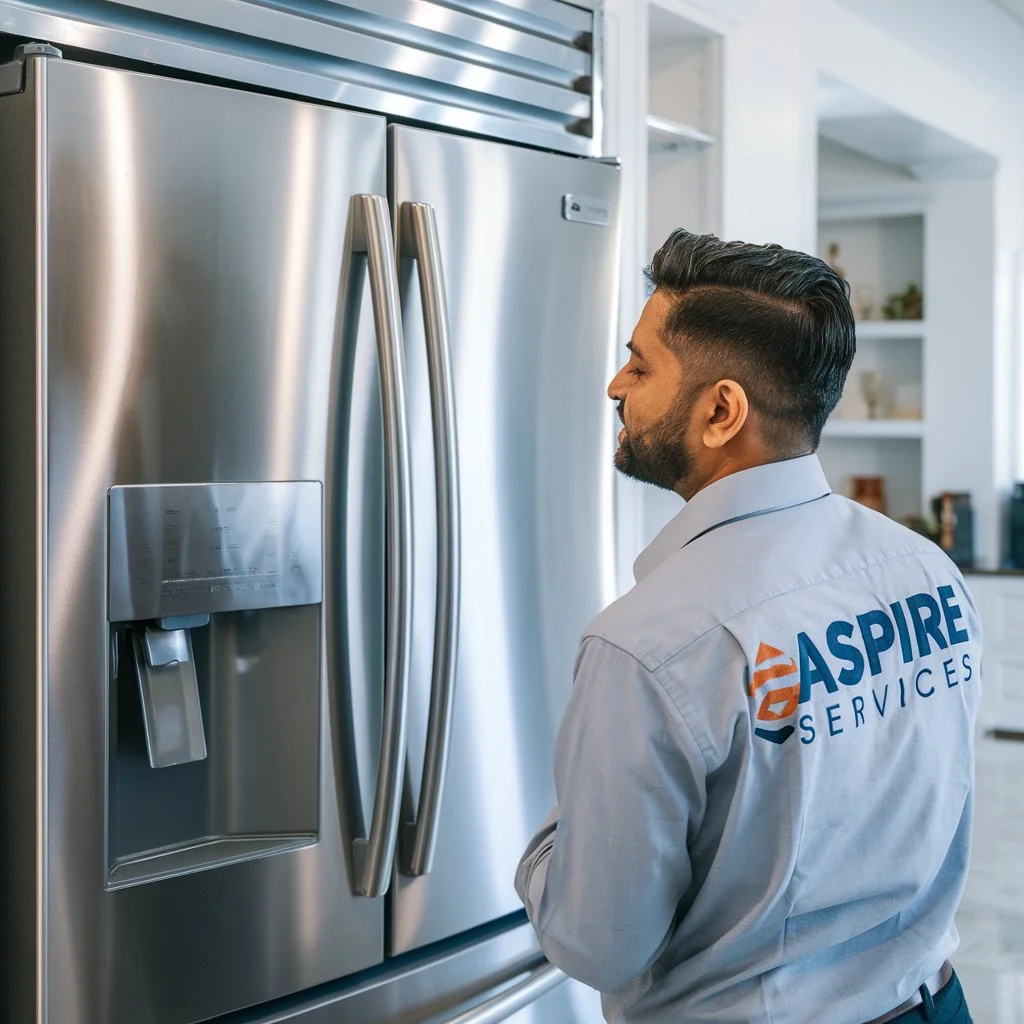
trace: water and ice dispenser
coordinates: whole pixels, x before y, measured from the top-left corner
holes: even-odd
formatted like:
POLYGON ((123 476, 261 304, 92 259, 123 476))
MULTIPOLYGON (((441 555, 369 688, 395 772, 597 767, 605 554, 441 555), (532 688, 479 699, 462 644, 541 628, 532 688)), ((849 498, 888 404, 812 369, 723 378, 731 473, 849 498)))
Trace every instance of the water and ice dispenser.
POLYGON ((109 727, 109 885, 129 884, 312 842, 318 830, 322 625, 322 492, 318 481, 112 487, 109 493, 108 618, 111 624, 111 671, 109 727))

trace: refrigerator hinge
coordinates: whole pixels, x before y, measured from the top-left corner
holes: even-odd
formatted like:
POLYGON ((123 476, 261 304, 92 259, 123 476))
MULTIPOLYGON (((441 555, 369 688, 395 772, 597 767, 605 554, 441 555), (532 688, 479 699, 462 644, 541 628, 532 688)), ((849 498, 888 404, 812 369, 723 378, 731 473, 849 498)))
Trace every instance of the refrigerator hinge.
POLYGON ((16 46, 11 61, 0 65, 0 96, 20 93, 24 87, 24 62, 26 58, 37 56, 62 58, 62 51, 56 47, 44 42, 30 42, 16 46))
POLYGON ((21 61, 30 56, 42 56, 62 58, 62 51, 58 48, 50 44, 43 42, 34 41, 28 43, 20 44, 15 48, 13 56, 13 61, 21 61))

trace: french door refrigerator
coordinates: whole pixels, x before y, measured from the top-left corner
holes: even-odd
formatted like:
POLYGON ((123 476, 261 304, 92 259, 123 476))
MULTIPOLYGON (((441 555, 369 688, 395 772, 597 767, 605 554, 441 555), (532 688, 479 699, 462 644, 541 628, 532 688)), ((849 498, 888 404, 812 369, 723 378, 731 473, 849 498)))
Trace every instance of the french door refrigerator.
POLYGON ((3 648, 4 1020, 64 1024, 186 1024, 204 1020, 338 1022, 475 1020, 573 1021, 577 998, 540 955, 511 885, 517 857, 553 802, 550 757, 580 631, 612 593, 611 404, 603 397, 617 286, 618 169, 602 162, 395 124, 378 115, 63 59, 47 47, 32 47, 0 71, 0 472, 3 648))

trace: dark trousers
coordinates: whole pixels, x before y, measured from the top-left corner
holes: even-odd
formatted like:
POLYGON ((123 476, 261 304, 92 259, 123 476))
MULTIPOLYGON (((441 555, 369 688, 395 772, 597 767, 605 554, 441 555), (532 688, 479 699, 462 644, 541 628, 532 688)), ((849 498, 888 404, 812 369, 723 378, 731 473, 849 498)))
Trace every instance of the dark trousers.
POLYGON ((955 972, 949 982, 933 997, 925 990, 921 991, 926 1001, 894 1019, 890 1024, 918 1024, 922 1021, 928 1021, 932 1024, 973 1024, 962 988, 955 972))

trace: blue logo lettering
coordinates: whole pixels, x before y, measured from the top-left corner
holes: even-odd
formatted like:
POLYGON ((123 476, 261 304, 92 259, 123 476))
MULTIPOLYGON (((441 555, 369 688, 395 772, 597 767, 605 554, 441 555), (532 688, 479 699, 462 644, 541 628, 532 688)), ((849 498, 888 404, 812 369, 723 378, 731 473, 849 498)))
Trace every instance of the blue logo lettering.
POLYGON ((873 610, 857 616, 857 620, 859 625, 872 676, 877 676, 882 672, 880 654, 892 647, 895 640, 895 632, 892 622, 887 614, 881 610, 873 610), (879 632, 873 631, 875 626, 879 632))
POLYGON ((826 637, 829 651, 836 658, 849 663, 849 667, 842 669, 839 674, 839 681, 846 685, 856 685, 862 680, 864 669, 864 657, 858 648, 852 644, 844 642, 843 638, 852 638, 854 631, 854 627, 851 623, 839 619, 829 625, 826 637))
POLYGON ((807 635, 802 632, 798 636, 800 684, 799 703, 806 703, 810 698, 810 688, 815 683, 823 681, 828 692, 833 693, 837 691, 838 686, 827 663, 817 648, 807 635))

